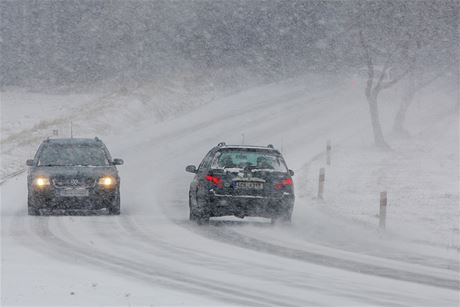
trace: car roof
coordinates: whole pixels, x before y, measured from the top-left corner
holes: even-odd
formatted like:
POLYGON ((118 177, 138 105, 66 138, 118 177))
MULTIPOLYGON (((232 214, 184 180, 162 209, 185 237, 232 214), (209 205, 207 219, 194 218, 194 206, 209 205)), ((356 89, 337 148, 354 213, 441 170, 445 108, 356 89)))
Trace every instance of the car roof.
POLYGON ((276 149, 275 149, 272 147, 266 146, 248 145, 219 145, 221 146, 217 146, 217 148, 222 149, 254 149, 258 150, 269 151, 277 153, 281 153, 276 149))
POLYGON ((82 144, 80 145, 87 144, 91 144, 98 145, 103 144, 101 140, 97 138, 54 138, 52 139, 48 139, 44 141, 44 143, 53 144, 65 145, 66 144, 82 144))

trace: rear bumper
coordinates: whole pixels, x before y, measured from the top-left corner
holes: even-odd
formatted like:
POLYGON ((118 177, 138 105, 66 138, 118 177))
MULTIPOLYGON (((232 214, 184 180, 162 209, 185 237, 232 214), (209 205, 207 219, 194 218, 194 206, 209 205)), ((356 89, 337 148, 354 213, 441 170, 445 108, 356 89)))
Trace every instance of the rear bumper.
POLYGON ((275 216, 281 212, 291 212, 293 208, 295 199, 293 194, 289 193, 284 193, 278 197, 255 196, 247 195, 229 195, 219 194, 213 191, 210 191, 208 205, 211 216, 223 216, 227 215, 246 216, 272 217, 275 216))

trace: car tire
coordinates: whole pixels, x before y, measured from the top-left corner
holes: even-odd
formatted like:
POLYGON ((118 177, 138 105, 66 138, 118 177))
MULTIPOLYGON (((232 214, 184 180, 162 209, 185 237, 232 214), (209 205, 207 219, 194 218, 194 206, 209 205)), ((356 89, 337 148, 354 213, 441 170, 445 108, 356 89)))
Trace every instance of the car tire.
POLYGON ((207 215, 192 209, 193 210, 190 210, 189 220, 193 222, 195 222, 200 225, 203 225, 209 223, 209 219, 210 219, 209 215, 207 215))
POLYGON ((38 209, 37 208, 29 207, 28 208, 28 215, 31 216, 36 216, 40 215, 40 213, 38 209))
POLYGON ((195 222, 199 219, 199 214, 196 210, 192 208, 191 204, 190 203, 189 210, 189 220, 195 222))
POLYGON ((211 217, 207 214, 205 215, 201 215, 197 220, 197 224, 200 225, 205 225, 209 224, 210 218, 211 217))
POLYGON ((192 205, 191 196, 189 193, 189 220, 192 221, 196 221, 198 217, 197 218, 197 214, 193 208, 192 210, 192 205))
POLYGON ((36 216, 40 215, 40 213, 38 209, 33 206, 34 202, 33 198, 29 194, 28 199, 28 215, 31 216, 36 216))
MULTIPOLYGON (((189 198, 189 207, 190 209, 189 220, 195 222, 199 225, 204 225, 209 223, 209 221, 210 217, 208 212, 204 211, 198 211, 197 209, 193 208, 191 200, 191 195, 189 198)), ((197 204, 199 200, 197 198, 197 204)))
POLYGON ((109 214, 112 215, 120 215, 121 210, 120 209, 120 193, 118 189, 117 193, 116 198, 113 202, 111 207, 109 209, 109 214))

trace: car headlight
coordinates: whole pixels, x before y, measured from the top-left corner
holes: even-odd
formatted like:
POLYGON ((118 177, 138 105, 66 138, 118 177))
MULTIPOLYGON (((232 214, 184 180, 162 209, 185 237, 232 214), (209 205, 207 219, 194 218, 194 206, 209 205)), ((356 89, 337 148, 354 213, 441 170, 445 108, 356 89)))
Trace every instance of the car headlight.
POLYGON ((36 187, 42 188, 46 187, 50 185, 50 181, 49 178, 42 176, 38 176, 40 177, 36 177, 33 182, 36 187))
POLYGON ((115 178, 111 176, 105 176, 100 178, 99 177, 98 184, 105 187, 112 187, 116 182, 115 178))

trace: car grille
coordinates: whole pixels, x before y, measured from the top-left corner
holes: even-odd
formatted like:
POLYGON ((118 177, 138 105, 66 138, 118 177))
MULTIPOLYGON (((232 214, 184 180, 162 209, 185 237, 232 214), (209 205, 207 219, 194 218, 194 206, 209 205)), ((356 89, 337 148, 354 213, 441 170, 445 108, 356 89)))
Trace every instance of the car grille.
POLYGON ((89 188, 94 186, 95 184, 95 179, 93 178, 55 178, 51 181, 53 181, 53 185, 57 188, 89 188))

